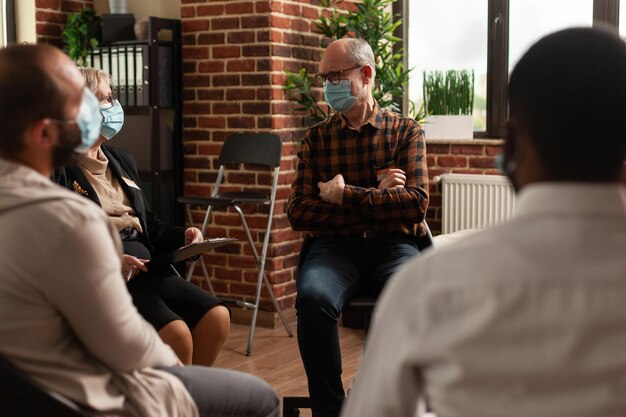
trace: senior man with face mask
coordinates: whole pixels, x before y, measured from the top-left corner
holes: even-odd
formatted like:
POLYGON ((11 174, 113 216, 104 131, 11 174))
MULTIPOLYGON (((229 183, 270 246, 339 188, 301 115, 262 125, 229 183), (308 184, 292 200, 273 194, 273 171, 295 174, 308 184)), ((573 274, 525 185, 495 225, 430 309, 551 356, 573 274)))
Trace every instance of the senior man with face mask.
POLYGON ((331 43, 324 54, 317 79, 324 87, 325 100, 335 112, 329 119, 312 127, 307 131, 300 147, 297 177, 292 185, 288 211, 288 216, 293 229, 309 232, 306 254, 302 255, 297 280, 298 343, 307 375, 313 416, 337 416, 344 398, 337 321, 343 307, 358 293, 363 291, 377 297, 392 273, 402 264, 418 253, 416 239, 426 233, 424 218, 428 203, 426 153, 423 130, 414 120, 380 108, 372 95, 376 64, 371 47, 362 39, 344 38, 331 43))

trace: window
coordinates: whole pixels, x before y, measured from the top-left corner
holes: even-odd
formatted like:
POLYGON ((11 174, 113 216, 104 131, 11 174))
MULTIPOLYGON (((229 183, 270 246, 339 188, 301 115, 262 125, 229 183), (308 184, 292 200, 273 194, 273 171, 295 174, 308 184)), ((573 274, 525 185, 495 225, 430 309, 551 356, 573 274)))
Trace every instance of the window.
POLYGON ((624 24, 620 32, 626 38, 626 0, 623 9, 619 11, 619 0, 465 0, 461 2, 452 0, 404 0, 404 6, 409 8, 405 22, 408 26, 408 67, 413 69, 409 81, 409 100, 423 103, 422 82, 423 70, 473 69, 475 73, 474 125, 476 137, 502 137, 504 124, 508 113, 506 91, 509 72, 527 49, 542 36, 560 29, 575 26, 590 26, 602 23, 616 27, 622 14, 624 24))

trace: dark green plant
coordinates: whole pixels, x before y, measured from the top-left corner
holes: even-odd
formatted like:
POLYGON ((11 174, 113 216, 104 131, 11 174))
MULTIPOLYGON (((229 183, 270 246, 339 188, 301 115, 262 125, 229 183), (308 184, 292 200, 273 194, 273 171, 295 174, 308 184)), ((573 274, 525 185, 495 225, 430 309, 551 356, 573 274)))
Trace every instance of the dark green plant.
POLYGON ((474 70, 449 70, 445 72, 437 71, 424 72, 423 87, 424 100, 428 114, 441 115, 472 115, 474 104, 474 70))
MULTIPOLYGON (((405 70, 403 60, 403 48, 397 45, 402 40, 393 34, 396 28, 402 23, 401 15, 390 13, 391 5, 397 0, 364 0, 360 3, 355 3, 356 11, 344 11, 338 7, 343 0, 319 0, 320 5, 325 12, 320 14, 314 24, 324 36, 321 46, 326 47, 329 42, 347 36, 351 36, 364 39, 370 44, 377 60, 376 65, 376 84, 372 92, 381 107, 390 109, 394 111, 400 111, 404 89, 407 84, 410 70, 405 70)), ((315 85, 311 74, 307 72, 306 68, 302 68, 298 73, 287 72, 287 83, 284 89, 300 106, 295 109, 308 111, 315 121, 323 120, 331 115, 326 110, 326 106, 320 105, 313 88, 315 85)), ((412 105, 412 116, 419 120, 423 118, 423 108, 417 109, 412 105)))
POLYGON ((77 65, 86 65, 88 57, 98 45, 100 19, 92 8, 85 8, 78 13, 68 16, 68 20, 63 32, 63 37, 65 46, 64 50, 77 65))

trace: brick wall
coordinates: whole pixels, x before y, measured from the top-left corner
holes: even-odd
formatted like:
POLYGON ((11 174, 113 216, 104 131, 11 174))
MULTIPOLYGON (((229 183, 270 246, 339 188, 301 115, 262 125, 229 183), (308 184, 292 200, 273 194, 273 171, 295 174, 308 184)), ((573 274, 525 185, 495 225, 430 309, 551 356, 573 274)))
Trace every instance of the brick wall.
POLYGON ((67 15, 81 11, 84 7, 94 7, 93 0, 36 0, 35 4, 36 8, 36 31, 38 43, 48 43, 63 47, 62 32, 67 21, 67 15))
MULTIPOLYGON (((294 103, 283 94, 282 88, 285 83, 285 70, 297 71, 303 66, 316 73, 321 55, 320 36, 314 32, 312 22, 320 13, 315 0, 287 1, 218 1, 182 0, 181 8, 183 53, 185 188, 186 195, 209 196, 216 174, 216 161, 223 139, 231 133, 251 131, 277 133, 283 140, 283 154, 277 198, 266 267, 276 295, 283 307, 291 307, 295 299, 294 273, 302 235, 291 230, 286 215, 286 205, 296 166, 296 143, 305 131, 305 115, 294 111, 294 103)), ((257 275, 253 258, 247 245, 229 246, 205 257, 218 294, 252 299, 257 275)), ((237 237, 246 241, 235 212, 217 212, 208 235, 237 237)), ((254 184, 269 188, 270 173, 249 171, 246 175, 228 178, 229 186, 238 189, 254 184)), ((254 207, 246 207, 253 220, 251 225, 253 236, 259 247, 263 237, 263 219, 254 207)), ((272 310, 268 295, 263 288, 261 309, 272 310)), ((202 212, 194 210, 195 221, 201 222, 202 212)), ((197 275, 197 283, 204 285, 197 275)))

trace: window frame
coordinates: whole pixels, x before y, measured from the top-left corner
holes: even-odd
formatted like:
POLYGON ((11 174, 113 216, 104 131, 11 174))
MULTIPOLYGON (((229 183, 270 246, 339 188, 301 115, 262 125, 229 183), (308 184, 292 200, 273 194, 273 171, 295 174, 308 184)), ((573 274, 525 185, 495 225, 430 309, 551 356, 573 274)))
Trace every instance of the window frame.
MULTIPOLYGON (((487 76, 487 126, 486 131, 474 131, 474 138, 503 138, 505 123, 508 117, 507 95, 509 54, 509 10, 510 0, 488 0, 488 21, 487 76)), ((593 6, 592 27, 598 27, 607 25, 619 33, 619 12, 620 0, 593 0, 593 6)), ((403 19, 402 25, 398 28, 396 33, 403 36, 405 46, 404 50, 408 52, 408 37, 404 28, 408 26, 403 19)), ((394 4, 394 11, 404 16, 405 1, 397 0, 394 4)))

